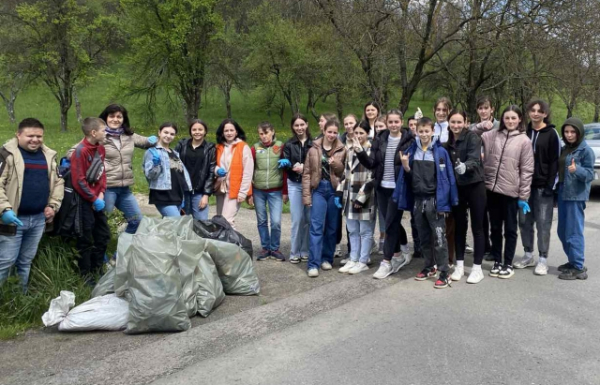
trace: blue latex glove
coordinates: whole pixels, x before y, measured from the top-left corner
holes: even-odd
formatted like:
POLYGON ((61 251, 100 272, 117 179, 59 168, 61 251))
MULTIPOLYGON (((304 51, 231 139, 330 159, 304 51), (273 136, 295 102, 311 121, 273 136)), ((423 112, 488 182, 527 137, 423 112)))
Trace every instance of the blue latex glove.
POLYGON ((226 173, 225 169, 219 167, 216 171, 216 175, 219 177, 225 177, 227 173, 226 173))
POLYGON ((291 162, 287 159, 281 159, 279 160, 278 161, 278 168, 290 168, 291 166, 291 162))
POLYGON ((334 202, 337 208, 341 209, 342 207, 341 198, 339 197, 334 197, 334 202))
POLYGON ((158 140, 157 136, 153 136, 155 135, 148 137, 148 141, 151 145, 155 145, 158 141, 158 140))
POLYGON ((161 164, 161 159, 160 155, 157 151, 153 151, 152 154, 152 161, 154 166, 157 166, 161 164))
POLYGON ((102 211, 105 207, 105 201, 99 198, 97 198, 93 203, 93 207, 95 211, 102 211))
POLYGON ((529 206, 527 201, 521 200, 519 200, 518 203, 519 208, 522 209, 523 213, 523 214, 527 214, 527 213, 531 212, 530 206, 529 206))
POLYGON ((17 216, 13 210, 8 210, 2 214, 1 219, 4 224, 14 224, 18 226, 23 226, 23 223, 19 220, 17 216))

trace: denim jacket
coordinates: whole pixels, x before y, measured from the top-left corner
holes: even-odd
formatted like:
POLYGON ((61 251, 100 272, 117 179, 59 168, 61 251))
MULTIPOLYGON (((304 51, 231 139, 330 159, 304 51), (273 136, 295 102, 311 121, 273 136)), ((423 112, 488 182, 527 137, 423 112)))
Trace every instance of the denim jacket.
MULTIPOLYGON (((154 147, 152 147, 147 150, 144 155, 143 164, 144 173, 149 184, 149 188, 153 190, 171 190, 171 178, 169 153, 158 144, 154 147), (159 153, 161 160, 160 165, 154 166, 152 159, 155 152, 159 153)), ((191 181, 188 172, 183 164, 182 165, 187 186, 186 191, 192 191, 191 181)), ((176 151, 172 150, 177 157, 179 158, 179 155, 176 151)))
MULTIPOLYGON (((437 212, 452 212, 452 206, 458 205, 458 192, 451 159, 447 151, 435 140, 433 148, 434 161, 436 165, 436 180, 437 182, 436 191, 437 212)), ((406 173, 402 166, 398 175, 395 189, 392 198, 398 205, 398 210, 413 211, 414 199, 410 178, 410 173, 406 173)), ((415 140, 406 153, 409 155, 409 163, 411 167, 418 144, 415 140)))
POLYGON ((575 151, 566 156, 565 162, 564 179, 562 191, 562 199, 568 201, 585 201, 589 200, 590 191, 591 187, 591 183, 594 179, 594 169, 595 155, 593 151, 587 144, 584 139, 575 151), (575 173, 569 173, 568 168, 572 161, 574 159, 577 167, 575 173))

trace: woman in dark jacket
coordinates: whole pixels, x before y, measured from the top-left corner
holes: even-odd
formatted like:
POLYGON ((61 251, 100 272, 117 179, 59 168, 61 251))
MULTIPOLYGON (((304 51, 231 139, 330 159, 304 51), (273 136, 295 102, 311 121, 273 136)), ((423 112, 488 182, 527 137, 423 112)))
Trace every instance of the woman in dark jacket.
POLYGON ((295 114, 291 121, 291 129, 293 133, 293 137, 285 143, 283 153, 283 158, 289 160, 292 168, 287 170, 287 192, 284 190, 284 200, 289 199, 292 223, 291 230, 291 243, 290 262, 295 264, 301 261, 307 261, 309 254, 309 237, 310 215, 310 207, 304 206, 302 200, 302 176, 305 161, 308 150, 312 147, 312 140, 309 129, 307 119, 301 114, 295 114))
POLYGON ((181 139, 175 149, 180 155, 182 161, 189 173, 193 190, 185 193, 184 210, 187 214, 192 214, 195 220, 207 220, 209 210, 208 199, 213 192, 215 167, 216 163, 216 154, 215 145, 205 140, 208 130, 206 123, 198 119, 193 119, 189 125, 189 130, 190 138, 181 139))
POLYGON ((481 159, 481 139, 477 134, 469 130, 467 123, 467 114, 463 111, 453 110, 449 115, 449 140, 443 145, 451 157, 454 168, 458 188, 459 204, 453 208, 455 223, 456 266, 451 277, 451 281, 459 281, 464 274, 464 257, 468 224, 467 212, 470 212, 472 224, 472 231, 474 242, 474 265, 466 282, 475 284, 480 282, 484 277, 481 267, 485 246, 483 228, 486 204, 486 192, 483 165, 481 159))

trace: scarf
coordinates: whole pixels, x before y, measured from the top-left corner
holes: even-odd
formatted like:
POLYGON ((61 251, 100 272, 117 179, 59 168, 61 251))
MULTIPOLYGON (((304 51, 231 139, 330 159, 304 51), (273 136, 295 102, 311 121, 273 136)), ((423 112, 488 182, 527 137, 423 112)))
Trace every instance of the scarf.
POLYGON ((119 136, 123 134, 124 130, 122 127, 117 129, 112 129, 107 126, 106 126, 105 130, 107 135, 114 136, 119 136))

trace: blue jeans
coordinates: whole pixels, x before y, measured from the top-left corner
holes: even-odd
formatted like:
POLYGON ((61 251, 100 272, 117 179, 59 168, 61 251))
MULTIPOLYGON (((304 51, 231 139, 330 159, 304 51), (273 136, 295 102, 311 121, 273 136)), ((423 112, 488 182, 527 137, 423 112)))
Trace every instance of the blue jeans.
POLYGON ((184 200, 184 210, 187 215, 193 215, 194 220, 208 220, 209 208, 208 203, 204 209, 200 209, 199 206, 201 200, 204 194, 193 194, 190 192, 184 192, 185 199, 184 200))
POLYGON ((105 196, 105 209, 106 213, 111 213, 115 207, 122 212, 128 224, 125 231, 131 234, 135 234, 136 231, 143 216, 136 199, 129 187, 115 187, 106 189, 105 196))
POLYGON ((312 200, 310 230, 309 256, 308 265, 308 269, 314 268, 319 269, 323 262, 328 262, 333 264, 333 260, 336 242, 336 234, 339 210, 334 203, 335 192, 330 182, 325 180, 321 180, 318 186, 312 193, 312 200))
POLYGON ((309 236, 310 214, 311 208, 303 205, 302 200, 302 184, 294 182, 288 179, 287 183, 290 209, 292 222, 291 227, 291 248, 290 257, 308 257, 309 253, 309 236))
POLYGON ((33 215, 17 215, 24 225, 17 227, 16 235, 12 236, 6 236, 0 235, 0 285, 8 278, 11 267, 15 264, 22 287, 25 289, 27 287, 31 265, 37 252, 38 246, 45 229, 45 217, 43 213, 33 215))
POLYGON ((272 251, 278 251, 280 246, 281 230, 282 196, 282 191, 266 192, 258 189, 254 189, 253 194, 258 230, 260 236, 262 249, 272 251), (269 230, 269 221, 267 217, 267 205, 268 205, 270 221, 270 233, 269 230))
POLYGON ((360 262, 366 264, 370 256, 373 239, 372 234, 374 229, 375 221, 348 219, 346 221, 347 228, 349 232, 349 239, 351 246, 350 259, 354 262, 360 262))
POLYGON ((157 209, 163 217, 179 217, 181 216, 180 211, 180 207, 178 206, 173 205, 163 206, 159 205, 155 205, 157 209))
POLYGON ((561 183, 558 192, 558 220, 557 233, 569 262, 577 268, 581 270, 584 266, 585 257, 584 256, 585 252, 584 225, 585 216, 584 211, 586 207, 585 201, 567 201, 563 200, 563 187, 561 183))

